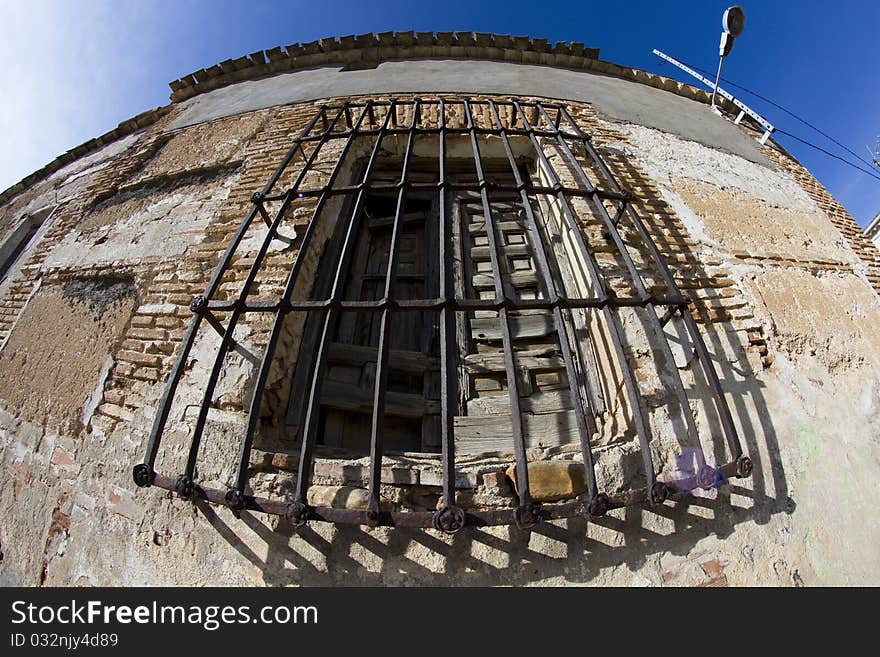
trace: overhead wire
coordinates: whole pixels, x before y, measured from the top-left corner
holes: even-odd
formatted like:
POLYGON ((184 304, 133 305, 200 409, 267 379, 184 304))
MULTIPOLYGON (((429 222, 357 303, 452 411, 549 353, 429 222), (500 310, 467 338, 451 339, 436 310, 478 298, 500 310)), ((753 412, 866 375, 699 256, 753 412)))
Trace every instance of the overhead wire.
MULTIPOLYGON (((799 116, 790 110, 761 94, 723 77, 720 80, 731 86, 739 89, 764 101, 782 111, 813 130, 842 148, 865 164, 870 166, 874 166, 873 162, 866 160, 839 141, 813 124, 799 116)), ((688 64, 689 67, 702 73, 712 75, 710 71, 688 64)))
MULTIPOLYGON (((776 128, 775 132, 788 136, 829 156, 844 163, 861 172, 880 181, 880 175, 873 170, 874 163, 864 159, 833 137, 803 118, 772 100, 743 86, 722 77, 719 79, 726 84, 741 90, 762 100, 784 112, 842 148, 857 159, 861 163, 871 168, 866 169, 807 140, 787 131, 776 128)), ((715 75, 715 73, 683 61, 688 67, 707 75, 715 75)))
POLYGON ((830 152, 825 149, 784 130, 777 128, 776 132, 780 133, 792 138, 825 154, 853 167, 857 170, 877 179, 880 180, 880 176, 871 171, 863 169, 835 154, 830 152))

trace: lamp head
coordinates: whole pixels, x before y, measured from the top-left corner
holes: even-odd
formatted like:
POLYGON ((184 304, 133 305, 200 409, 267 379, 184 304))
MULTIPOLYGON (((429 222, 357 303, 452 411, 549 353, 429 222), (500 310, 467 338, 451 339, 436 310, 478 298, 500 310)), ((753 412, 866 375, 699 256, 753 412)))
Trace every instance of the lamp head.
POLYGON ((741 6, 732 6, 725 10, 722 20, 722 26, 725 32, 729 34, 734 38, 739 36, 743 32, 745 20, 745 13, 741 6))

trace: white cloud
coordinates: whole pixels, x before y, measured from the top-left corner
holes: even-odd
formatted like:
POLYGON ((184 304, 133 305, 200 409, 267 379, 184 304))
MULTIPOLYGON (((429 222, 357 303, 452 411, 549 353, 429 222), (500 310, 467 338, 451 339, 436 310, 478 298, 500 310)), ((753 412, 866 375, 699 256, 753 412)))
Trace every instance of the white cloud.
MULTIPOLYGON (((148 108, 147 96, 137 85, 147 71, 141 70, 146 59, 138 27, 152 26, 151 8, 147 2, 130 3, 95 0, 74 3, 31 0, 27 2, 0 2, 0 56, 5 63, 0 72, 0 87, 5 95, 0 107, 0 189, 4 189, 52 160, 64 151, 111 129, 121 121, 148 108)), ((148 90, 154 96, 164 90, 159 87, 148 90)))

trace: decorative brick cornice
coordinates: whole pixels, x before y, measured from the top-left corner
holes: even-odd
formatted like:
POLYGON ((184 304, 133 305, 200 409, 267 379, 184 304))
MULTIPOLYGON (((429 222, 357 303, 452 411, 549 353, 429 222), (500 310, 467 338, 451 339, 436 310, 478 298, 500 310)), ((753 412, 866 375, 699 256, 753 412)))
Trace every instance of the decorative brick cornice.
POLYGON ((583 43, 559 41, 555 45, 544 39, 483 32, 380 32, 322 39, 308 43, 298 43, 257 52, 196 71, 170 83, 172 102, 176 102, 244 80, 250 80, 297 69, 328 64, 340 64, 354 68, 373 67, 384 61, 430 57, 461 59, 482 59, 597 71, 634 81, 708 103, 709 93, 673 79, 600 60, 598 48, 585 48, 583 43))
MULTIPOLYGON (((339 64, 353 69, 373 67, 384 61, 421 58, 441 58, 480 59, 552 66, 561 68, 589 70, 617 77, 660 89, 700 102, 709 103, 711 96, 709 92, 664 76, 598 59, 599 49, 586 47, 580 42, 558 42, 552 45, 547 39, 474 32, 411 32, 387 32, 327 38, 303 44, 298 43, 257 52, 196 71, 170 83, 172 102, 179 102, 203 93, 246 80, 256 79, 292 70, 329 64, 339 64)), ((739 110, 724 99, 718 99, 719 104, 735 113, 739 110)))
MULTIPOLYGON (((598 59, 599 49, 586 47, 580 42, 558 42, 552 45, 547 39, 476 32, 409 32, 387 32, 327 38, 303 44, 296 44, 259 51, 194 72, 170 83, 172 104, 146 111, 122 123, 113 130, 73 148, 4 191, 0 193, 0 205, 71 162, 113 141, 154 123, 171 109, 173 104, 206 92, 242 81, 255 79, 297 69, 335 63, 355 69, 373 67, 384 61, 432 57, 504 61, 593 71, 617 77, 667 91, 708 105, 711 96, 709 92, 664 76, 598 59)), ((724 99, 717 99, 722 107, 735 114, 738 110, 724 99)))
POLYGON ((334 63, 354 67, 372 67, 384 61, 404 59, 434 57, 470 59, 487 59, 575 68, 589 68, 588 62, 596 61, 599 51, 576 42, 559 42, 554 45, 546 39, 473 32, 409 32, 385 32, 327 38, 303 44, 298 43, 257 52, 196 71, 170 83, 172 101, 176 102, 234 83, 296 69, 334 63))
POLYGON ((48 164, 27 176, 20 181, 0 193, 0 205, 74 161, 94 151, 136 131, 153 124, 170 110, 171 106, 167 105, 146 111, 121 123, 114 129, 96 138, 91 139, 67 151, 53 160, 48 164))

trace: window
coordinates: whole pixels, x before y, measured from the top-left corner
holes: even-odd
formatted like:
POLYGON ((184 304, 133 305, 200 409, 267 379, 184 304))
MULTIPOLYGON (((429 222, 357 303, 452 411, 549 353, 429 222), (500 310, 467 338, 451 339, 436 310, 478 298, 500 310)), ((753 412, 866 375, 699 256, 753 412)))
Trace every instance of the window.
MULTIPOLYGON (((604 512, 631 503, 662 503, 670 491, 657 477, 649 425, 623 337, 622 313, 639 308, 658 334, 674 316, 683 324, 712 395, 733 460, 718 469, 726 476, 748 476, 750 469, 700 332, 660 253, 632 203, 634 197, 623 189, 564 105, 510 100, 394 100, 354 102, 320 109, 254 202, 204 295, 193 302, 194 317, 170 374, 143 462, 134 468, 135 481, 224 504, 285 515, 297 525, 308 520, 431 527, 454 532, 466 524, 533 524, 543 519, 604 512), (234 486, 228 492, 201 488, 193 481, 209 403, 237 325, 256 313, 270 313, 272 322, 253 391, 234 486), (273 366, 285 357, 282 338, 293 324, 298 336, 284 416, 288 439, 296 444, 299 470, 287 500, 268 500, 247 494, 249 463, 273 366), (182 368, 203 321, 223 336, 191 440, 183 473, 175 477, 155 472, 154 465, 182 368), (437 453, 443 470, 441 508, 436 511, 386 511, 379 504, 383 456, 402 452, 437 453), (307 498, 316 451, 327 447, 369 456, 368 502, 365 510, 310 506, 307 498), (497 450, 514 454, 517 502, 510 509, 460 509, 455 502, 456 473, 462 458, 497 450), (577 443, 588 490, 579 499, 540 505, 531 497, 527 458, 529 447, 577 443), (638 445, 645 486, 612 495, 598 489, 593 449, 605 422, 626 404, 622 419, 638 445), (264 300, 251 295, 272 241, 284 238, 285 219, 296 203, 313 211, 279 296, 264 300), (218 296, 219 283, 245 233, 262 221, 269 230, 236 299, 218 296), (612 266, 602 265, 596 253, 601 246, 612 266), (320 156, 333 167, 317 166, 320 156)), ((674 386, 683 386, 677 370, 664 372, 674 386)), ((700 475, 714 481, 715 470, 700 475)))
POLYGON ((25 215, 0 245, 0 282, 6 279, 10 272, 33 243, 39 230, 46 220, 54 213, 56 206, 48 206, 31 214, 25 215))

